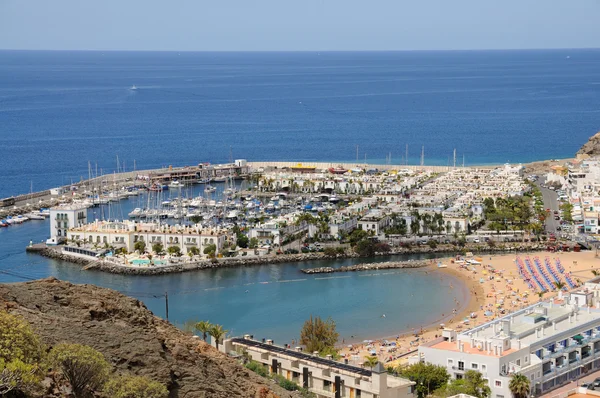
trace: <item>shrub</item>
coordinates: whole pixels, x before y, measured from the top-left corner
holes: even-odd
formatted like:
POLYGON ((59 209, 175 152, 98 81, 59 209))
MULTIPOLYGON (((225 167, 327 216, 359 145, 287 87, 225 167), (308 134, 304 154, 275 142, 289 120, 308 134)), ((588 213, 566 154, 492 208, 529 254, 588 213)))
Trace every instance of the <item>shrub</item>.
POLYGON ((37 336, 26 321, 19 317, 0 310, 0 360, 7 364, 15 360, 19 360, 27 364, 32 364, 39 363, 43 356, 44 350, 37 336))
POLYGON ((55 367, 61 371, 63 375, 69 382, 76 398, 82 397, 91 392, 101 388, 108 377, 109 365, 101 353, 88 346, 77 344, 67 344, 63 343, 56 346, 50 351, 50 363, 55 367))
POLYGON ((119 376, 107 382, 104 388, 106 395, 112 398, 168 398, 169 393, 166 387, 162 384, 142 376, 119 376))
POLYGON ((277 382, 278 385, 288 391, 295 391, 299 389, 299 386, 295 383, 291 381, 280 375, 274 375, 273 379, 277 382))
POLYGON ((268 376, 268 372, 266 368, 260 363, 256 361, 249 361, 245 366, 245 367, 263 377, 267 377, 268 376))
POLYGON ((337 251, 335 248, 331 247, 326 247, 323 251, 324 255, 331 257, 335 257, 337 255, 337 251))

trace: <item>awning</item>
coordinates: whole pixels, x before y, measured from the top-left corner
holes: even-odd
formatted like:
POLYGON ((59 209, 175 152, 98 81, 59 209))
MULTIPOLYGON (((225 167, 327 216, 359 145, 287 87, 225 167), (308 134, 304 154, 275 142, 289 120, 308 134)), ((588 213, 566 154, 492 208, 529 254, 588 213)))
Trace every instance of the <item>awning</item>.
POLYGON ((580 341, 584 339, 585 338, 581 335, 580 334, 573 336, 573 339, 577 341, 580 341))

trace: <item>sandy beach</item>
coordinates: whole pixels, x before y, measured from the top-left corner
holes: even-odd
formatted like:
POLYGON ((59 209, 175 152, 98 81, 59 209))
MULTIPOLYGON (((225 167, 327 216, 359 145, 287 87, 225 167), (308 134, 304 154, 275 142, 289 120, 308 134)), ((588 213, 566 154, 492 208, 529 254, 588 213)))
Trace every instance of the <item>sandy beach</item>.
MULTIPOLYGON (((454 262, 454 258, 437 259, 431 266, 426 268, 427 272, 432 272, 454 276, 460 278, 470 293, 469 301, 465 303, 457 303, 456 312, 448 319, 447 315, 433 324, 408 334, 404 332, 386 339, 375 339, 370 343, 342 344, 340 354, 352 364, 358 365, 364 362, 364 358, 375 353, 380 361, 387 366, 396 366, 406 362, 409 352, 416 350, 420 344, 433 340, 441 333, 442 325, 460 331, 469 329, 540 300, 537 291, 530 289, 527 283, 520 276, 515 262, 517 255, 513 254, 474 256, 482 261, 480 265, 470 265, 466 267, 454 262), (447 268, 437 268, 438 263, 445 264, 447 268)), ((547 257, 552 261, 559 258, 567 273, 570 273, 573 281, 581 283, 593 277, 593 270, 600 270, 600 258, 595 257, 595 251, 555 253, 545 252, 521 253, 517 254, 521 259, 538 257, 542 260, 547 257)), ((555 291, 545 293, 542 299, 547 299, 559 293, 555 291)))

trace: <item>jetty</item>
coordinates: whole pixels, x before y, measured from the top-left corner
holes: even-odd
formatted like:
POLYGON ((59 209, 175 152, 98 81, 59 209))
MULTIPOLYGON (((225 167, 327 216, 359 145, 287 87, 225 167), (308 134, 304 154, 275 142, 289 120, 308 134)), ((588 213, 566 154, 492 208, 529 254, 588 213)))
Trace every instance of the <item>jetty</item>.
POLYGON ((394 262, 382 262, 358 264, 336 268, 330 267, 323 267, 303 269, 300 271, 306 274, 320 274, 325 273, 348 272, 394 269, 415 268, 421 268, 432 264, 432 260, 414 260, 416 261, 394 262))

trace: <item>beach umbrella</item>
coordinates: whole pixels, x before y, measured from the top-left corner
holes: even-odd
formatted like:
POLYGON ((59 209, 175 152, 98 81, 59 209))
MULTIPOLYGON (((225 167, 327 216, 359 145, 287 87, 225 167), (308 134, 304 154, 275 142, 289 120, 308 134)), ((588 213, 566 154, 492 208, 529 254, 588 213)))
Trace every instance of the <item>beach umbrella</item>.
POLYGON ((396 346, 397 345, 396 342, 392 342, 391 344, 390 342, 390 346, 396 346))

